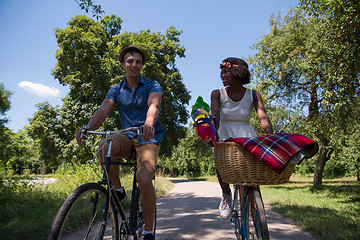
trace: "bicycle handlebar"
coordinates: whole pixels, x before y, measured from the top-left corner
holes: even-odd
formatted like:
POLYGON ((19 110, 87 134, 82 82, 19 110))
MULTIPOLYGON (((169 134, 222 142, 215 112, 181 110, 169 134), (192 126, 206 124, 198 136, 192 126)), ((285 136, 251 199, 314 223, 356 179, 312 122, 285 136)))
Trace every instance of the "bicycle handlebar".
POLYGON ((126 129, 111 131, 112 130, 102 131, 92 131, 84 129, 81 132, 81 133, 83 136, 87 134, 100 135, 106 135, 106 137, 108 137, 114 134, 119 133, 123 133, 132 132, 136 131, 136 134, 140 136, 142 135, 142 131, 140 127, 131 127, 126 129))

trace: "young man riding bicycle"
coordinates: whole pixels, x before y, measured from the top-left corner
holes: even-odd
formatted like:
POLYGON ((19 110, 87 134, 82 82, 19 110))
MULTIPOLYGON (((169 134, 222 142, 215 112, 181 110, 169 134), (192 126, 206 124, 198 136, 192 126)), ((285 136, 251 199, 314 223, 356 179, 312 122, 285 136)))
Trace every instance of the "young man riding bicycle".
MULTIPOLYGON (((110 89, 107 94, 101 106, 93 115, 89 122, 84 128, 87 130, 95 130, 103 123, 111 111, 117 106, 122 128, 135 127, 141 127, 143 134, 135 138, 130 134, 124 135, 122 134, 114 135, 111 151, 112 161, 116 161, 116 157, 124 158, 130 156, 133 146, 135 146, 137 161, 137 181, 139 185, 141 198, 141 206, 143 211, 145 223, 144 239, 155 239, 153 225, 155 213, 156 198, 155 191, 152 181, 155 171, 156 161, 158 156, 163 135, 163 130, 158 116, 163 93, 158 82, 150 79, 144 78, 140 73, 146 61, 146 56, 144 52, 136 47, 131 46, 122 50, 119 56, 119 60, 126 74, 126 76, 124 80, 110 89)), ((126 199, 126 193, 120 182, 118 165, 110 165, 109 174, 110 179, 116 190, 116 194, 120 201, 126 199)), ((108 147, 108 143, 104 141, 100 146, 104 146, 100 152, 100 161, 104 163, 108 147)), ((81 144, 81 128, 76 133, 76 138, 79 145, 81 144)))

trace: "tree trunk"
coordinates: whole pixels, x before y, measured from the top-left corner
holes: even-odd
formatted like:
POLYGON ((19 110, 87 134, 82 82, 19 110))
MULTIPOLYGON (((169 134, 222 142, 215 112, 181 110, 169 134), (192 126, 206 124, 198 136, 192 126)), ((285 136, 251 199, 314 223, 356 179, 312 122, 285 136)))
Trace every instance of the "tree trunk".
POLYGON ((315 172, 314 177, 314 181, 313 186, 317 186, 322 185, 322 181, 324 168, 326 163, 330 158, 332 151, 333 150, 328 150, 324 147, 322 147, 318 158, 316 162, 315 172))

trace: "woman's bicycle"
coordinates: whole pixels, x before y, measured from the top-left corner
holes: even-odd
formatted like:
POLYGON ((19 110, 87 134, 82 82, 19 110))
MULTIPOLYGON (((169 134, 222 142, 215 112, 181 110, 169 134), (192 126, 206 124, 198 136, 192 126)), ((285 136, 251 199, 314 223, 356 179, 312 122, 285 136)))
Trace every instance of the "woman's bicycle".
MULTIPOLYGON (((112 143, 112 135, 118 133, 123 133, 136 132, 137 136, 142 134, 140 128, 136 127, 115 131, 107 131, 103 132, 97 131, 87 131, 86 134, 105 135, 109 144, 109 148, 105 161, 102 179, 98 182, 88 183, 82 185, 75 189, 66 199, 58 211, 52 225, 48 238, 48 240, 61 239, 102 239, 106 236, 111 236, 111 239, 116 239, 124 240, 131 239, 136 240, 141 238, 143 233, 144 223, 143 215, 139 201, 140 193, 136 179, 136 158, 134 150, 131 163, 111 161, 110 151, 112 143), (133 170, 133 187, 131 195, 130 213, 126 215, 122 206, 115 195, 113 187, 108 175, 109 167, 112 164, 130 166, 133 170)), ((154 225, 154 230, 156 220, 155 218, 154 225)))
POLYGON ((265 211, 259 187, 257 186, 234 185, 234 194, 232 208, 233 213, 230 219, 231 223, 234 225, 236 238, 244 240, 253 239, 260 239, 265 240, 269 239, 269 235, 265 211))
POLYGON ((250 153, 242 148, 237 144, 233 142, 218 142, 214 150, 215 158, 215 165, 221 176, 224 181, 234 185, 231 222, 235 228, 235 234, 237 239, 246 240, 252 239, 269 240, 269 234, 265 210, 260 190, 259 185, 273 185, 288 182, 290 176, 294 169, 295 164, 289 163, 285 170, 281 174, 277 174, 252 156, 250 153))

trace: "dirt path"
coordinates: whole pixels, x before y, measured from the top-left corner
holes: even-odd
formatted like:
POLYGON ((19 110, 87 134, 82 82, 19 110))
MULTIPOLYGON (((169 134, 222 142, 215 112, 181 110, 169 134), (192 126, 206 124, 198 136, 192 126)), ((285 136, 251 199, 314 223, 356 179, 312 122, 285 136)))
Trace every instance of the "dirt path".
MULTIPOLYGON (((157 223, 156 240, 204 239, 208 240, 215 239, 235 239, 234 231, 230 221, 222 220, 218 215, 218 207, 220 199, 220 186, 216 183, 201 181, 192 181, 177 179, 173 180, 175 184, 175 188, 164 197, 157 200, 157 223)), ((315 240, 310 234, 304 232, 290 221, 284 218, 280 215, 272 211, 270 207, 266 205, 266 210, 270 235, 270 239, 315 240)))

